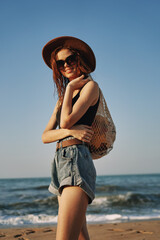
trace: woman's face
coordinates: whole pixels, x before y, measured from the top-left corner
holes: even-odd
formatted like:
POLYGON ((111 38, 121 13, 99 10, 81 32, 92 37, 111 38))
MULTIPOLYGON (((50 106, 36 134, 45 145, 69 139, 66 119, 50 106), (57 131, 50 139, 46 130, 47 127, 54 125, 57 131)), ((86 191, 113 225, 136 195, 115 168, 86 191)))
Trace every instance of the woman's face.
MULTIPOLYGON (((59 69, 59 70, 63 76, 69 79, 69 81, 70 81, 80 76, 81 75, 79 70, 77 66, 77 62, 75 61, 76 62, 72 62, 72 64, 68 64, 67 62, 64 63, 64 67, 60 68, 59 69)), ((56 61, 62 60, 65 61, 69 56, 74 55, 73 52, 72 52, 68 49, 63 49, 59 51, 56 56, 56 61)))

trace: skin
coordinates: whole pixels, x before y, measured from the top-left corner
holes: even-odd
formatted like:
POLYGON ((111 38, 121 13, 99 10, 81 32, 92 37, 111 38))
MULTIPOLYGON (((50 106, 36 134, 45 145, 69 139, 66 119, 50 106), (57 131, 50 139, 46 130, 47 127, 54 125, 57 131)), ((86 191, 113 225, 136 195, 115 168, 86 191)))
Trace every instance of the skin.
MULTIPOLYGON (((81 75, 80 70, 78 69, 76 64, 69 67, 66 62, 64 66, 64 69, 61 70, 61 74, 69 79, 69 82, 66 89, 62 106, 61 114, 60 129, 56 129, 57 125, 56 120, 56 115, 58 103, 56 105, 52 115, 42 135, 42 142, 47 143, 53 142, 68 136, 72 136, 76 138, 85 142, 90 142, 93 132, 90 126, 84 125, 74 125, 84 114, 90 106, 94 105, 97 101, 99 96, 99 89, 97 83, 88 79, 83 79, 85 75, 81 75), (76 102, 72 108, 72 99, 80 90, 81 88, 80 96, 76 102)), ((56 240, 89 240, 89 237, 86 224, 86 216, 85 216, 88 204, 88 196, 80 187, 76 186, 65 186, 60 197, 58 197, 59 206, 58 219, 57 231, 56 240)), ((57 53, 56 60, 64 60, 73 53, 68 49, 63 49, 57 53)))

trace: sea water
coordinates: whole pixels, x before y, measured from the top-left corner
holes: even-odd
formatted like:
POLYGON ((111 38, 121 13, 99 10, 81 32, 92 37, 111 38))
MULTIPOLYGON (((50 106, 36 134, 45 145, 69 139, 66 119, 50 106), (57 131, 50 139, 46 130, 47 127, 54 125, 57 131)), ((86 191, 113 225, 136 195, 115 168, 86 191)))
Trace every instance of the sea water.
MULTIPOLYGON (((92 204, 88 206, 87 213, 87 223, 105 223, 143 220, 160 219, 160 174, 147 174, 145 175, 130 175, 108 176, 98 176, 96 186, 96 196, 92 204)), ((50 178, 22 178, 20 179, 0 179, 0 228, 6 227, 36 225, 44 225, 57 224, 58 205, 56 196, 51 194, 48 190, 48 186, 50 182, 50 178)))

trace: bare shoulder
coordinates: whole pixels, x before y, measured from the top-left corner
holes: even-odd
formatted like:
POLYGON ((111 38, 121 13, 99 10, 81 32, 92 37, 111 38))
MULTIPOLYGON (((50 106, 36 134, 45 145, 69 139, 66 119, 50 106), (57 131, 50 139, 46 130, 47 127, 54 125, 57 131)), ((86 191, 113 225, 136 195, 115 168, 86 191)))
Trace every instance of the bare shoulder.
POLYGON ((99 97, 99 88, 98 83, 92 80, 91 80, 87 82, 83 88, 82 87, 81 94, 79 95, 83 96, 85 103, 86 101, 90 102, 90 105, 93 106, 97 101, 99 97))
POLYGON ((86 90, 95 94, 98 94, 99 92, 99 87, 98 83, 92 80, 88 81, 82 89, 82 91, 86 91, 86 90))

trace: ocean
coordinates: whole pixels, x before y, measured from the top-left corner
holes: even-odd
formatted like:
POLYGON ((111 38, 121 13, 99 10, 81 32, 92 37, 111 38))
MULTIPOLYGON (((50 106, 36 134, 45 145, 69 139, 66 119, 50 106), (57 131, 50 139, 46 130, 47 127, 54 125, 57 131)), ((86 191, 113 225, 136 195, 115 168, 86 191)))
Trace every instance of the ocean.
MULTIPOLYGON (((87 219, 88 223, 109 223, 144 220, 160 219, 160 174, 148 174, 144 175, 127 175, 105 176, 97 176, 96 193, 96 197, 90 206, 88 206, 87 215, 87 219)), ((13 227, 40 225, 52 225, 57 223, 57 217, 58 209, 57 198, 48 191, 48 186, 50 182, 50 178, 21 178, 19 179, 0 179, 0 187, 1 191, 0 196, 0 228, 13 227)))

